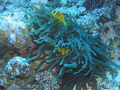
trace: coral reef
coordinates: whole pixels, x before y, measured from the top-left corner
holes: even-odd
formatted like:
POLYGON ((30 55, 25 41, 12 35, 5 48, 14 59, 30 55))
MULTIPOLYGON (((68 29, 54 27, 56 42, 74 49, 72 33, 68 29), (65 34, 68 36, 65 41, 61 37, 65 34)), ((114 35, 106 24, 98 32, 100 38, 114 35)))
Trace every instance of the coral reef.
POLYGON ((97 21, 100 26, 102 29, 100 32, 100 37, 102 40, 104 42, 108 45, 112 46, 113 50, 110 51, 110 55, 114 62, 118 62, 119 66, 120 65, 119 63, 120 57, 119 59, 120 55, 120 50, 119 52, 120 48, 120 36, 119 38, 120 32, 120 24, 119 26, 120 19, 120 15, 119 17, 120 11, 119 13, 120 7, 113 5, 109 5, 111 6, 111 10, 110 8, 109 11, 110 13, 107 14, 103 16, 103 15, 100 17, 98 21, 97 21))
MULTIPOLYGON (((24 18, 25 12, 21 10, 21 6, 20 8, 15 8, 15 6, 13 5, 6 5, 5 8, 6 6, 6 10, 2 13, 0 15, 0 36, 1 40, 0 43, 3 44, 2 43, 4 44, 4 48, 5 49, 0 48, 3 49, 0 51, 5 51, 6 49, 6 52, 1 52, 2 56, 1 58, 5 55, 3 54, 7 52, 8 56, 10 53, 11 57, 16 56, 21 56, 19 52, 19 50, 21 50, 26 53, 29 48, 33 46, 32 45, 30 38, 28 39, 24 39, 28 36, 29 32, 26 28, 26 24, 22 21, 23 16, 24 18)), ((10 59, 11 58, 7 58, 6 60, 5 58, 5 61, 10 59)), ((2 45, 0 45, 0 47, 3 46, 3 45, 2 45)), ((24 54, 21 55, 24 56, 24 54)))
POLYGON ((35 90, 60 90, 59 88, 59 84, 58 86, 57 81, 54 80, 55 76, 53 76, 51 72, 49 75, 47 71, 43 71, 45 72, 40 72, 36 73, 38 72, 30 73, 32 74, 28 77, 24 78, 20 79, 22 78, 17 78, 17 77, 13 79, 11 78, 10 80, 10 77, 5 75, 6 74, 0 74, 0 90, 14 90, 18 89, 23 90, 32 90, 30 89, 35 90))
POLYGON ((6 9, 5 5, 0 5, 0 13, 1 13, 6 9))
POLYGON ((118 70, 117 69, 118 73, 118 75, 114 80, 108 71, 107 73, 107 77, 103 82, 102 78, 100 78, 96 81, 98 81, 98 90, 107 90, 105 89, 110 90, 119 90, 120 89, 119 85, 120 87, 120 75, 119 77, 120 71, 118 70))
POLYGON ((116 4, 120 6, 120 0, 116 0, 116 4))
POLYGON ((41 3, 46 4, 48 3, 48 0, 31 0, 31 3, 37 4, 41 3))
POLYGON ((110 45, 110 40, 114 40, 115 36, 116 38, 116 33, 113 28, 113 24, 114 25, 116 24, 113 22, 109 22, 105 23, 103 27, 105 31, 105 28, 108 28, 109 30, 105 32, 101 33, 101 37, 102 41, 103 41, 108 45, 110 45))
POLYGON ((85 6, 87 10, 92 10, 96 8, 100 8, 104 6, 115 2, 117 0, 86 0, 83 5, 84 6, 85 6))
POLYGON ((10 9, 12 9, 16 7, 12 6, 9 5, 7 8, 9 8, 9 10, 7 10, 1 14, 0 21, 0 29, 1 31, 5 31, 10 34, 6 34, 5 37, 9 37, 7 38, 9 39, 11 44, 14 44, 21 43, 21 40, 22 42, 23 40, 22 45, 25 41, 24 37, 28 35, 24 35, 29 33, 28 32, 26 29, 26 26, 24 22, 21 21, 23 17, 25 14, 23 11, 20 11, 20 8, 16 9, 12 11, 10 9), (19 37, 21 38, 16 38, 19 37), (9 15, 8 13, 9 11, 9 15))
POLYGON ((120 20, 120 7, 115 6, 115 4, 119 5, 119 0, 108 1, 108 0, 74 0, 31 0, 29 1, 38 5, 32 5, 25 7, 16 8, 16 6, 22 6, 21 2, 26 3, 24 2, 29 0, 15 0, 15 2, 11 2, 14 0, 0 0, 0 10, 1 14, 0 21, 0 64, 1 62, 0 69, 0 90, 7 89, 7 90, 20 89, 46 89, 50 90, 57 89, 59 90, 59 85, 61 90, 65 89, 66 90, 76 90, 80 88, 89 90, 98 89, 98 90, 105 89, 109 89, 113 90, 114 89, 119 90, 120 83, 119 79, 120 71, 119 72, 120 67, 116 67, 120 64, 120 28, 119 24, 120 20), (54 8, 54 10, 62 12, 64 16, 67 23, 65 26, 60 21, 55 19, 51 14, 52 9, 45 7, 42 5, 38 6, 39 1, 40 2, 50 7, 54 8), (29 69, 30 75, 23 77, 24 74, 20 72, 20 68, 18 64, 22 64, 23 63, 30 63, 29 69), (26 57, 27 54, 30 48, 32 48, 29 53, 26 60, 20 57, 18 57, 24 60, 20 62, 16 61, 12 61, 14 65, 12 63, 8 65, 7 63, 10 58, 15 56, 19 56, 26 57), (62 56, 57 49, 65 42, 66 48, 70 49, 70 52, 62 56), (3 69, 7 64, 10 69, 10 65, 15 72, 10 72, 6 70, 8 69, 3 69), (30 38, 24 39, 28 36, 29 30, 31 39, 32 37, 32 41, 31 43, 30 38), (112 46, 114 50, 110 50, 109 46, 112 46), (21 21, 25 15, 26 20, 21 21), (99 34, 102 41, 97 38, 99 34), (1 72, 5 70, 7 74, 1 72), (112 3, 115 1, 117 2, 113 5, 112 3), (54 79, 58 80, 58 85, 56 80, 55 82, 54 79), (25 12, 21 11, 25 8, 25 12), (107 45, 103 44, 104 41, 107 45), (7 2, 4 4, 1 2, 7 2), (101 8, 95 8, 99 6, 101 8), (53 77, 54 74, 57 77, 53 77), (104 78, 106 80, 102 82, 104 78), (59 81, 63 81, 60 84, 59 81), (35 68, 36 71, 32 70, 35 68), (114 79, 112 78, 117 75, 114 79), (99 1, 104 1, 102 3, 99 1), (85 4, 88 2, 87 6, 85 4), (92 37, 96 35, 97 37, 92 37), (113 63, 118 63, 116 65, 113 63), (118 75, 116 74, 118 70, 118 75), (98 86, 96 85, 98 81, 98 86), (87 32, 91 34, 87 34, 87 32), (45 72, 38 72, 43 71, 45 72))
POLYGON ((60 0, 60 2, 61 6, 65 6, 67 4, 67 0, 60 0))
POLYGON ((29 69, 29 65, 26 61, 26 63, 22 61, 25 61, 25 58, 17 57, 15 57, 10 60, 9 61, 6 66, 5 68, 5 72, 10 75, 11 75, 12 79, 13 78, 16 76, 23 78, 28 77, 30 74, 31 73, 29 69))
POLYGON ((4 3, 11 3, 15 5, 16 6, 21 6, 26 4, 29 0, 3 0, 4 3))
POLYGON ((65 11, 63 12, 73 16, 78 16, 86 11, 86 8, 85 7, 81 7, 77 8, 77 6, 73 5, 75 6, 69 7, 71 8, 63 7, 57 8, 54 10, 59 11, 65 11), (74 12, 75 11, 77 12, 74 12))
POLYGON ((76 90, 80 90, 78 89, 82 88, 85 90, 87 90, 87 88, 86 84, 87 84, 92 87, 92 89, 98 90, 97 89, 97 83, 96 78, 98 77, 102 77, 100 78, 105 79, 106 75, 106 71, 109 71, 112 75, 113 77, 117 75, 117 72, 111 65, 118 67, 120 67, 112 61, 110 57, 107 52, 110 48, 109 46, 108 46, 99 39, 94 37, 91 35, 85 32, 76 22, 76 21, 75 17, 65 14, 65 20, 67 24, 65 25, 58 20, 54 18, 51 14, 52 10, 40 4, 40 7, 37 7, 32 4, 29 4, 31 5, 25 7, 29 7, 29 10, 25 11, 27 15, 27 19, 23 21, 27 24, 28 28, 30 31, 30 35, 35 45, 30 51, 25 62, 29 62, 30 63, 36 60, 40 60, 40 62, 36 68, 34 68, 38 71, 43 71, 48 69, 49 71, 48 72, 52 71, 52 72, 56 74, 57 76, 56 80, 60 78, 64 79, 63 80, 61 89, 65 89, 66 88, 68 89, 67 85, 71 85, 72 89, 75 85, 76 86, 76 90), (66 43, 67 47, 65 47, 70 49, 70 53, 63 55, 57 51, 57 49, 62 43, 66 43), (40 68, 41 66, 45 64, 45 63, 49 64, 44 68, 40 68), (55 67, 58 69, 54 71, 51 70, 55 67))

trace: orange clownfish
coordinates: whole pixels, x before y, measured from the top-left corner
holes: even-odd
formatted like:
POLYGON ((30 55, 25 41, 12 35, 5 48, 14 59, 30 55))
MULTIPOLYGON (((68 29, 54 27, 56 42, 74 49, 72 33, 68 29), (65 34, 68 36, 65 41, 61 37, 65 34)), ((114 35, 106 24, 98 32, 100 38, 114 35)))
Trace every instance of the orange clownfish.
POLYGON ((54 16, 53 17, 59 20, 64 23, 65 26, 66 24, 66 20, 65 22, 64 17, 62 13, 58 11, 53 11, 50 13, 54 16))
POLYGON ((62 47, 58 47, 58 51, 61 52, 62 55, 64 55, 68 53, 69 53, 70 49, 66 49, 66 47, 64 43, 60 46, 62 47))

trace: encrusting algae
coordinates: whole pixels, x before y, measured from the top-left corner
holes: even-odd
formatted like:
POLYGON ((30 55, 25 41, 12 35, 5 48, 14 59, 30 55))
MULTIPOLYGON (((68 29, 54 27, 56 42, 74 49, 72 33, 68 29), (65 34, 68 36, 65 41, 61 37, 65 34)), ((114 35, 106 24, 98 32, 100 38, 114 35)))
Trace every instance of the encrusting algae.
MULTIPOLYGON (((30 31, 30 32, 29 36, 32 38, 33 42, 36 46, 32 48, 28 54, 26 62, 32 63, 32 62, 36 60, 40 60, 40 62, 36 68, 34 69, 39 72, 42 71, 49 69, 49 74, 52 70, 52 68, 57 67, 57 70, 53 72, 57 75, 56 81, 60 78, 61 78, 63 82, 62 83, 61 90, 65 89, 66 90, 73 90, 67 87, 71 85, 72 88, 76 87, 76 90, 81 90, 79 89, 83 88, 83 90, 87 90, 87 88, 86 84, 87 84, 92 87, 93 90, 97 90, 97 83, 96 78, 99 77, 105 79, 106 75, 106 71, 109 71, 113 76, 114 78, 117 74, 117 71, 110 65, 116 65, 114 66, 120 67, 114 63, 112 61, 110 57, 107 52, 110 48, 109 46, 108 46, 99 39, 94 37, 83 30, 80 28, 83 28, 76 23, 76 19, 72 16, 66 15, 65 19, 67 23, 67 24, 63 21, 61 21, 59 17, 54 18, 57 13, 54 16, 50 13, 54 10, 44 7, 41 3, 40 6, 41 7, 37 7, 32 4, 28 6, 25 6, 31 8, 31 11, 25 11, 28 17, 28 19, 24 20, 25 24, 26 22, 30 31), (43 68, 39 68, 45 63, 49 64, 45 67, 43 68), (35 54, 36 49, 38 51, 35 56, 35 54), (64 52, 64 53, 61 52, 65 51, 64 52)), ((59 11, 60 15, 58 16, 62 15, 59 11)))

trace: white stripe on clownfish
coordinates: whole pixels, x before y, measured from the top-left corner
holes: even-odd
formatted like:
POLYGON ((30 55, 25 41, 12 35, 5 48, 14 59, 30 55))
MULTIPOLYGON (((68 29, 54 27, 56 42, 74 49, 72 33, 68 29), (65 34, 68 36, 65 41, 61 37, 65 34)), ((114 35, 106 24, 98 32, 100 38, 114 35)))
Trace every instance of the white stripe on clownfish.
POLYGON ((59 19, 64 15, 61 15, 57 18, 59 19))
POLYGON ((54 12, 53 16, 57 14, 59 12, 55 11, 55 14, 54 12))

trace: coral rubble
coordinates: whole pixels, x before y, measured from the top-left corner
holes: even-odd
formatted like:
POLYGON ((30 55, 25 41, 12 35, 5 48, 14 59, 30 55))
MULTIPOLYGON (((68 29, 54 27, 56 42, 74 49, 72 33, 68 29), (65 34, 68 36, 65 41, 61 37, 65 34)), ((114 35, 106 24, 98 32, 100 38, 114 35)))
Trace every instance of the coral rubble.
POLYGON ((40 62, 36 68, 34 68, 38 71, 43 71, 48 69, 50 74, 50 71, 52 71, 52 68, 56 67, 58 69, 54 71, 53 72, 58 75, 57 76, 56 80, 60 78, 64 79, 63 80, 63 84, 61 88, 64 89, 69 87, 66 87, 72 83, 72 87, 73 89, 74 85, 76 86, 76 90, 78 90, 82 87, 84 90, 88 90, 87 89, 86 83, 87 84, 92 87, 92 89, 98 90, 97 89, 97 83, 96 78, 99 77, 105 79, 106 75, 106 71, 109 71, 112 75, 113 77, 117 75, 117 71, 112 67, 110 66, 113 65, 119 67, 118 65, 113 62, 107 52, 110 48, 109 46, 108 46, 99 39, 94 37, 91 35, 85 32, 83 28, 76 23, 76 21, 75 17, 70 16, 66 14, 65 15, 65 20, 67 24, 65 25, 58 20, 54 18, 51 14, 52 10, 40 4, 40 7, 36 7, 35 5, 31 4, 29 6, 25 6, 30 8, 32 8, 26 11, 25 11, 27 15, 27 19, 23 21, 28 24, 27 25, 29 30, 30 30, 30 34, 29 34, 32 39, 35 46, 36 47, 32 48, 28 54, 27 59, 25 62, 29 62, 30 63, 36 60, 40 60, 40 62), (66 43, 68 49, 69 47, 70 51, 68 54, 62 55, 59 53, 57 49, 62 43, 66 43), (49 64, 44 68, 40 68, 41 66, 45 64, 45 63, 49 64))
POLYGON ((34 80, 35 78, 36 83, 33 84, 37 84, 35 88, 41 90, 59 90, 59 84, 58 86, 57 81, 54 81, 54 78, 52 74, 48 74, 48 72, 46 71, 42 72, 39 72, 34 75, 34 80))

